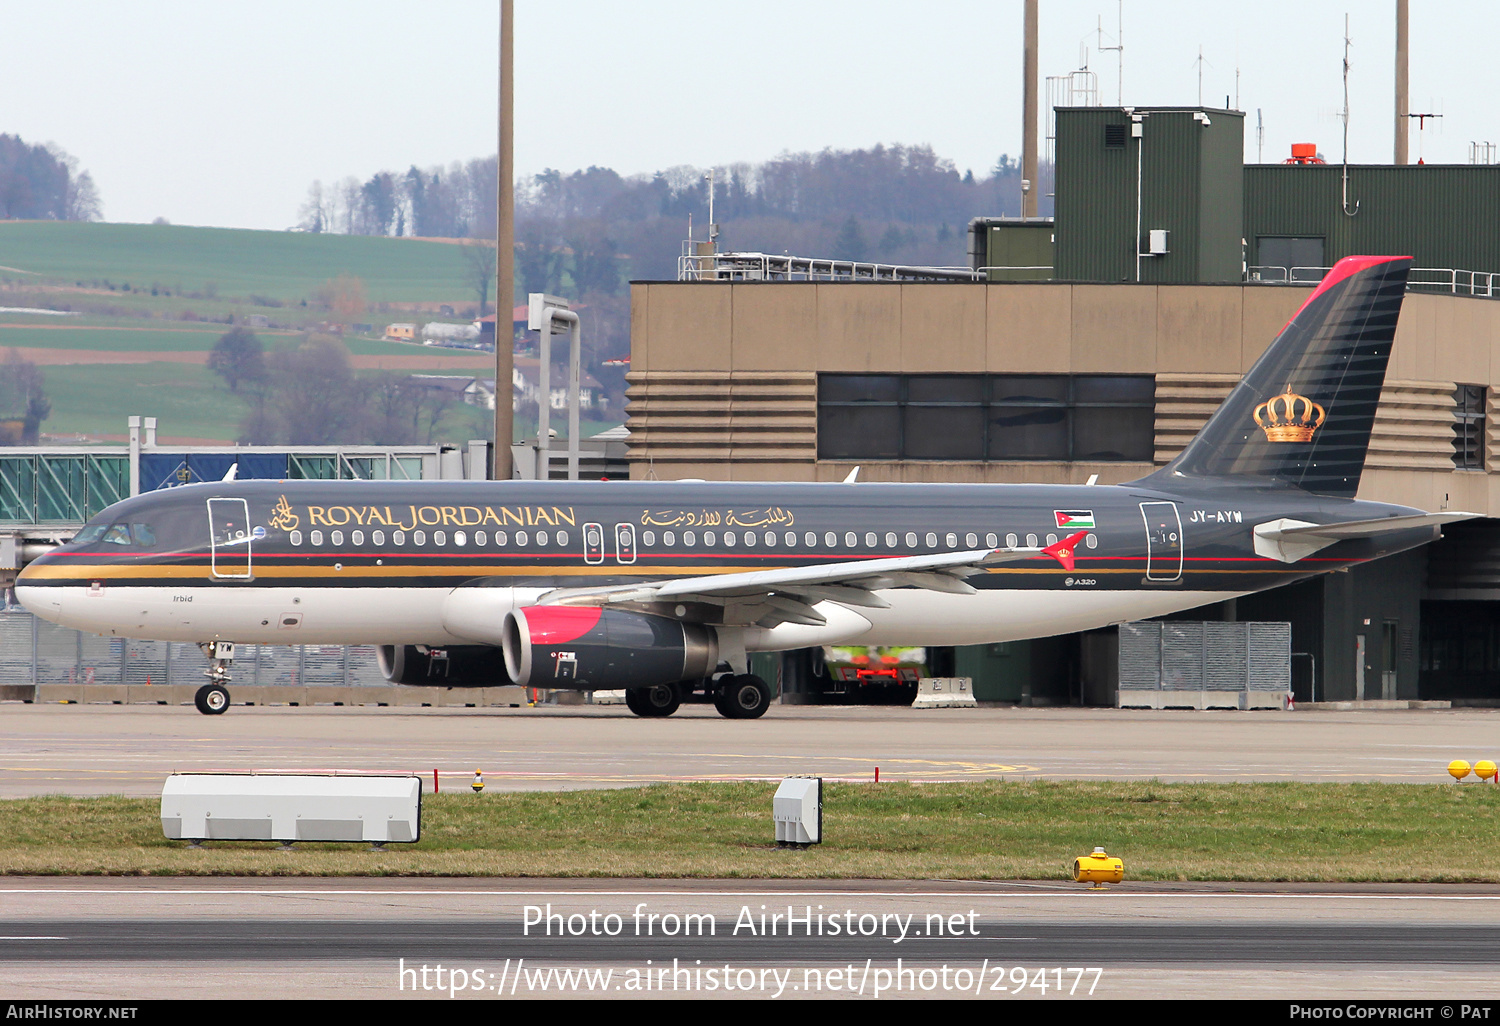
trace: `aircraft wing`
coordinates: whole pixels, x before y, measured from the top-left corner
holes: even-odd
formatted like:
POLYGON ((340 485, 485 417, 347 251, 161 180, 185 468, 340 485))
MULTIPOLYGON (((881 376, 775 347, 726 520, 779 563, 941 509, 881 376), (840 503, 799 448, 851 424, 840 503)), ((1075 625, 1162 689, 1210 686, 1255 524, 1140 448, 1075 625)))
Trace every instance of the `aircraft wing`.
POLYGON ((1254 546, 1258 555, 1289 563, 1305 558, 1339 541, 1354 538, 1373 536, 1388 532, 1443 524, 1477 518, 1484 514, 1461 512, 1445 512, 1323 524, 1318 524, 1286 518, 1272 521, 1254 526, 1254 546))
POLYGON ((1071 571, 1074 548, 1088 532, 1080 532, 1047 547, 1012 547, 828 563, 758 571, 736 572, 598 588, 558 589, 541 595, 538 605, 573 605, 706 604, 723 608, 724 622, 743 622, 768 627, 787 622, 821 626, 826 618, 813 607, 819 602, 830 601, 867 608, 887 608, 890 604, 874 592, 889 588, 911 588, 965 595, 976 593, 964 578, 996 565, 1043 556, 1055 559, 1071 571))

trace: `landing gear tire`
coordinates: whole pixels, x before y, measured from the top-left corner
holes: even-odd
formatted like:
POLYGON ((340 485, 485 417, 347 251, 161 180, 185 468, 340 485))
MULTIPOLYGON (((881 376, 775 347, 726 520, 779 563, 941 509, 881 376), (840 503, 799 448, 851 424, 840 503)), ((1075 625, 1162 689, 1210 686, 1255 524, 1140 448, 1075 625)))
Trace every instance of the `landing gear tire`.
POLYGON ((216 684, 208 684, 201 687, 195 695, 195 704, 199 712, 205 715, 220 715, 226 711, 230 703, 229 692, 223 686, 216 684))
POLYGON ((635 715, 643 717, 664 717, 672 715, 679 707, 681 699, 677 685, 668 683, 656 685, 651 687, 626 689, 626 704, 635 715))
POLYGON ((769 685, 757 676, 746 674, 727 677, 720 686, 715 698, 715 705, 719 713, 727 718, 752 719, 762 716, 768 708, 772 697, 769 685))

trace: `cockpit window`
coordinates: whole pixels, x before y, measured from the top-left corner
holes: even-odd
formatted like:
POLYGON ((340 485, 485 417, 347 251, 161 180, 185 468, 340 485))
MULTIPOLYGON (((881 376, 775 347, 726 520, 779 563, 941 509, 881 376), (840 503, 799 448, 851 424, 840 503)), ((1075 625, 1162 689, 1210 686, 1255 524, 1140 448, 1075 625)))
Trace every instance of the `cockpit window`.
POLYGON ((92 524, 83 527, 71 541, 76 544, 97 542, 104 533, 108 525, 102 524, 92 524))
POLYGON ((124 524, 112 524, 103 534, 102 543, 110 545, 129 546, 131 542, 128 526, 124 524))
POLYGON ((131 523, 130 528, 132 537, 135 544, 140 547, 153 547, 158 543, 150 525, 142 523, 131 523))

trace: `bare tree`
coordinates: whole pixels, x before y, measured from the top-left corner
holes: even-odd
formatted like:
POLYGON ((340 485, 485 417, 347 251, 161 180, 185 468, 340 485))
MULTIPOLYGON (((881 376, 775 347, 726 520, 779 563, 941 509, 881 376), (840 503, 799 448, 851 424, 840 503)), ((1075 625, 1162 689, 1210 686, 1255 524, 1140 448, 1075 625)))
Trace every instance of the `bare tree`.
MULTIPOLYGON (((488 292, 495 280, 496 270, 496 250, 494 244, 486 240, 468 240, 461 245, 460 249, 464 262, 466 283, 477 293, 479 300, 479 316, 486 316, 488 292)), ((500 297, 497 297, 497 327, 499 323, 498 310, 500 297)))

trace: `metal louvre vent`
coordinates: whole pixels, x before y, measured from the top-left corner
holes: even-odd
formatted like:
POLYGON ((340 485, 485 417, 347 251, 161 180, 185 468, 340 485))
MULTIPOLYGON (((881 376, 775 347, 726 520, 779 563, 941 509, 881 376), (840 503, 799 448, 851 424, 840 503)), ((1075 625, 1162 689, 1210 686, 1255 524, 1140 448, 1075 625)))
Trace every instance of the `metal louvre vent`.
POLYGON ((1227 703, 1233 708, 1274 707, 1290 687, 1291 638, 1290 624, 1283 622, 1147 622, 1124 623, 1119 630, 1119 691, 1123 705, 1131 694, 1157 707, 1188 705, 1202 708, 1223 706, 1227 697, 1239 693, 1227 703))
POLYGON ((1162 657, 1162 689, 1183 690, 1201 690, 1203 686, 1203 641, 1205 624, 1201 622, 1168 622, 1163 624, 1162 657))
POLYGON ((1203 677, 1205 689, 1222 691, 1243 690, 1246 685, 1247 640, 1246 636, 1248 624, 1209 622, 1204 624, 1203 677))
POLYGON ((1285 691, 1290 680, 1291 635, 1289 622, 1258 622, 1246 624, 1248 641, 1248 688, 1252 690, 1285 691))
POLYGON ((1147 621, 1122 624, 1119 629, 1119 683, 1121 688, 1140 689, 1155 689, 1160 687, 1161 675, 1161 623, 1147 621))

